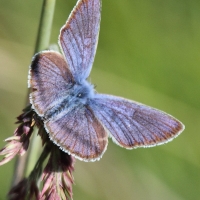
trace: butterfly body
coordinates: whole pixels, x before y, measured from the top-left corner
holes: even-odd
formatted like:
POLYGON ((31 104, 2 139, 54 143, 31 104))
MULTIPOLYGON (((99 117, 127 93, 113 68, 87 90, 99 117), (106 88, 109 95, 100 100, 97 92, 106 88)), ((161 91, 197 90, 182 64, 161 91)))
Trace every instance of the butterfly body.
POLYGON ((77 106, 84 105, 84 106, 88 104, 89 99, 93 98, 95 94, 94 95, 94 90, 93 85, 86 81, 82 81, 81 83, 76 83, 69 88, 66 93, 63 93, 63 97, 60 97, 59 102, 57 102, 54 106, 49 108, 44 114, 43 119, 45 119, 47 121, 53 118, 64 110, 68 110, 69 111, 73 108, 77 106))
POLYGON ((30 103, 37 114, 43 119, 45 128, 51 140, 63 150, 81 160, 88 161, 100 160, 106 149, 108 144, 108 137, 111 137, 114 142, 120 146, 129 149, 140 147, 150 147, 168 142, 179 135, 184 129, 184 125, 177 119, 166 113, 134 101, 123 98, 110 95, 96 93, 93 86, 87 80, 91 70, 96 51, 100 26, 101 0, 79 0, 66 23, 61 29, 59 37, 59 42, 63 55, 53 51, 42 51, 34 56, 30 67, 28 84, 32 89, 30 96, 30 103))

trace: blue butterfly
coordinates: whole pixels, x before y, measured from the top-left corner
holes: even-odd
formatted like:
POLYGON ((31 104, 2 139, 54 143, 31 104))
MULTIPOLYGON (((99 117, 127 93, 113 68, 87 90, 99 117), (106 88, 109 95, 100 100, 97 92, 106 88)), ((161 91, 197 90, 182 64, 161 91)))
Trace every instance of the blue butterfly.
POLYGON ((66 23, 61 29, 59 37, 59 42, 63 55, 54 51, 43 51, 35 55, 30 66, 29 77, 29 85, 32 89, 30 96, 30 101, 35 112, 43 119, 45 128, 51 140, 63 150, 81 160, 88 161, 100 160, 106 149, 108 144, 108 137, 111 137, 114 142, 120 146, 129 149, 140 147, 149 147, 165 143, 177 136, 184 130, 184 125, 179 121, 173 117, 161 111, 136 102, 119 97, 96 93, 92 84, 87 81, 89 75, 94 61, 98 39, 100 25, 101 11, 101 0, 79 0, 69 17, 66 23))

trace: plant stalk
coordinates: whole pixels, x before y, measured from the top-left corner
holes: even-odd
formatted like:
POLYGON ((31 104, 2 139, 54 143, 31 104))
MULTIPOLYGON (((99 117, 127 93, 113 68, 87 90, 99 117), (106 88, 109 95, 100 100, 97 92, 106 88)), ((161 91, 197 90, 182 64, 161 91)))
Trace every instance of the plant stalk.
MULTIPOLYGON (((43 2, 40 20, 39 25, 38 33, 35 47, 34 54, 43 50, 47 49, 49 46, 52 25, 54 12, 56 1, 57 0, 44 0, 43 2)), ((17 184, 20 180, 32 170, 34 166, 37 161, 38 155, 41 151, 41 142, 39 137, 37 137, 36 132, 32 135, 31 142, 31 144, 29 148, 29 150, 24 156, 20 157, 17 158, 15 165, 13 177, 11 187, 12 187, 17 184)), ((26 107, 28 103, 29 105, 29 96, 30 90, 28 90, 28 94, 26 100, 26 107)))

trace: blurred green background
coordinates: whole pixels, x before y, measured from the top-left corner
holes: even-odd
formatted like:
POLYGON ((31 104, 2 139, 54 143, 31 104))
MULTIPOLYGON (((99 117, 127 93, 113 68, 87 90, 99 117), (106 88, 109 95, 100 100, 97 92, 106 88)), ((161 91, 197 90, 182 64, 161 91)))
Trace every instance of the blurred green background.
MULTIPOLYGON (((171 143, 153 148, 139 149, 130 151, 119 147, 110 140, 107 150, 100 162, 88 163, 76 161, 75 170, 75 184, 73 190, 75 200, 122 200, 142 199, 155 200, 159 199, 166 200, 192 200, 199 199, 200 191, 200 73, 200 1, 196 0, 109 0, 103 0, 102 16, 100 38, 95 61, 90 79, 97 87, 98 92, 114 94, 138 101, 165 111, 181 120, 186 125, 186 130, 171 143)), ((12 135, 15 128, 15 118, 21 111, 24 106, 27 93, 27 72, 34 50, 42 2, 33 0, 0 0, 0 148, 6 144, 2 140, 12 135)), ((61 27, 65 22, 76 1, 72 0, 58 0, 56 6, 52 34, 51 43, 57 43, 58 34, 61 27)), ((0 168, 0 200, 4 200, 10 185, 14 164, 14 160, 0 168)))

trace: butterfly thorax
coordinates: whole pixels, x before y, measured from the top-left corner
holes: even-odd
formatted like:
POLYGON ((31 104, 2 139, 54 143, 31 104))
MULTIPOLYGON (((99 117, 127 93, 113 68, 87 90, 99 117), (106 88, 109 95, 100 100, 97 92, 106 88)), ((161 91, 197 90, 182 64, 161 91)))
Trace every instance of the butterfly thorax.
POLYGON ((45 114, 44 115, 44 120, 47 121, 55 117, 59 114, 64 111, 66 113, 70 111, 77 106, 83 106, 87 104, 89 99, 93 98, 94 94, 94 89, 93 85, 86 81, 82 81, 78 83, 76 83, 65 93, 63 93, 63 97, 57 103, 47 110, 45 114))

